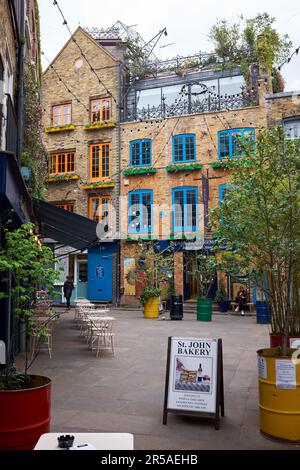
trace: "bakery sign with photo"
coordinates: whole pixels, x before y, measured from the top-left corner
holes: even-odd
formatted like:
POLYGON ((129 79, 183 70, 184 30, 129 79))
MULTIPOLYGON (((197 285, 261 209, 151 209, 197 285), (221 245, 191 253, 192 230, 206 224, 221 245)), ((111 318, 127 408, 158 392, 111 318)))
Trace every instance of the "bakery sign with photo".
POLYGON ((224 398, 223 389, 222 352, 222 341, 217 339, 193 338, 186 338, 170 337, 169 342, 166 384, 165 409, 168 412, 185 412, 212 414, 214 415, 219 413, 219 407, 223 405, 224 398))

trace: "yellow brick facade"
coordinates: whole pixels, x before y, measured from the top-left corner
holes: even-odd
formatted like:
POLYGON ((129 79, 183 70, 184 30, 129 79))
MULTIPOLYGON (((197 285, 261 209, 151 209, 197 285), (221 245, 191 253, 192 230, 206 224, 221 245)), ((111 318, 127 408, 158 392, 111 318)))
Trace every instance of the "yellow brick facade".
MULTIPOLYGON (((152 190, 154 208, 151 238, 155 240, 169 240, 172 235, 172 189, 179 187, 196 187, 198 191, 198 237, 209 237, 204 221, 202 177, 208 178, 209 191, 208 210, 219 203, 219 186, 230 182, 230 175, 225 169, 213 169, 212 164, 219 161, 218 154, 218 132, 226 129, 243 128, 258 128, 281 124, 283 119, 300 115, 299 100, 292 96, 265 95, 269 90, 265 79, 259 80, 259 104, 245 108, 232 110, 174 117, 161 120, 150 120, 118 123, 115 128, 87 131, 84 126, 89 123, 89 108, 90 98, 107 96, 109 91, 112 95, 112 120, 117 122, 118 112, 116 101, 122 102, 122 81, 125 73, 119 62, 79 27, 74 37, 105 84, 105 88, 98 81, 89 66, 81 56, 76 44, 70 40, 56 58, 53 63, 54 68, 62 79, 81 102, 80 104, 68 91, 51 67, 44 73, 43 104, 45 129, 51 126, 51 110, 53 105, 72 102, 72 122, 74 130, 55 133, 45 133, 44 138, 48 152, 71 151, 76 152, 76 172, 78 180, 48 184, 47 200, 54 203, 65 202, 73 202, 75 212, 85 217, 89 217, 88 196, 109 196, 116 211, 119 205, 120 235, 120 261, 119 265, 121 302, 127 304, 136 304, 138 300, 135 295, 126 295, 127 283, 124 263, 133 260, 136 265, 142 249, 140 239, 149 237, 128 232, 128 213, 129 193, 136 190, 152 190), (90 155, 89 148, 92 143, 110 142, 110 180, 115 184, 115 188, 90 189, 86 191, 83 187, 89 180, 90 155), (180 134, 196 134, 196 163, 202 165, 201 169, 170 173, 165 168, 172 165, 172 137, 180 134), (153 174, 127 175, 121 173, 130 167, 130 142, 138 139, 152 139, 152 166, 157 171, 153 174), (120 182, 120 199, 118 199, 118 182, 120 182)), ((185 255, 178 251, 174 256, 174 285, 176 294, 184 294, 184 271, 185 255)))
POLYGON ((53 153, 65 151, 75 152, 75 172, 79 180, 74 180, 48 183, 47 200, 54 203, 63 202, 74 202, 74 212, 88 218, 88 200, 90 196, 98 195, 110 197, 115 202, 115 187, 85 190, 81 187, 90 182, 90 148, 91 144, 110 143, 110 176, 106 179, 116 184, 117 170, 117 156, 116 127, 111 127, 100 129, 86 130, 85 126, 90 123, 89 111, 91 98, 104 97, 108 96, 108 90, 112 95, 111 104, 112 108, 111 121, 117 121, 117 111, 116 107, 117 95, 117 86, 119 65, 113 57, 108 53, 79 27, 74 36, 75 41, 79 43, 90 63, 100 78, 101 84, 82 55, 76 44, 71 39, 55 59, 53 63, 54 70, 50 66, 44 74, 43 93, 43 125, 45 129, 51 128, 52 106, 67 103, 72 103, 72 123, 74 130, 44 133, 44 142, 50 157, 53 153), (72 91, 73 95, 68 92, 64 83, 72 91), (57 73, 62 80, 58 79, 57 73))

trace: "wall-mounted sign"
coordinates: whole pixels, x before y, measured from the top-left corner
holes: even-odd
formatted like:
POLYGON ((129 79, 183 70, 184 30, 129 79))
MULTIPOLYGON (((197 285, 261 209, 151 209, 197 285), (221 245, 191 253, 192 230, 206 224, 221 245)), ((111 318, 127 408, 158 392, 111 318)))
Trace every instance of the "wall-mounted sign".
POLYGON ((169 339, 167 365, 165 397, 163 425, 167 423, 167 416, 168 412, 184 413, 202 415, 205 417, 211 417, 215 419, 215 428, 219 430, 219 423, 220 409, 222 417, 224 414, 224 397, 223 374, 222 351, 222 340, 218 339, 196 338, 185 338, 171 337, 169 339))

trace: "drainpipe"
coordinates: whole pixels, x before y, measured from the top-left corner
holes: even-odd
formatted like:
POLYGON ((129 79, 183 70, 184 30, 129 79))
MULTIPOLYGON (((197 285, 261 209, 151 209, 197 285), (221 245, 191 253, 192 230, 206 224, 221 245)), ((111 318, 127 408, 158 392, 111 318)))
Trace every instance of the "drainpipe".
MULTIPOLYGON (((120 208, 121 186, 121 173, 120 175, 121 167, 121 129, 120 125, 121 119, 122 87, 122 83, 121 78, 122 66, 120 62, 116 68, 117 76, 117 101, 116 105, 117 113, 116 140, 117 140, 116 145, 117 151, 116 170, 117 174, 116 179, 116 232, 120 235, 121 234, 120 219, 120 208)), ((121 240, 119 235, 119 245, 117 277, 116 290, 116 304, 119 305, 120 303, 120 283, 121 261, 121 240)))
POLYGON ((17 118, 17 159, 20 165, 21 159, 23 142, 24 122, 24 71, 25 51, 26 47, 25 36, 25 0, 20 1, 20 32, 19 30, 20 38, 19 52, 18 63, 18 95, 17 118))

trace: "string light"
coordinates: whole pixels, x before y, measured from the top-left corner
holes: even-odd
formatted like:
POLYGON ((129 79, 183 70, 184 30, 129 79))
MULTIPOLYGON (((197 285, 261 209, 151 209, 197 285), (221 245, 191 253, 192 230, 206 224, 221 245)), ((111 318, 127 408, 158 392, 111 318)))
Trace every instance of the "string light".
POLYGON ((285 64, 290 63, 290 62, 295 54, 296 55, 298 56, 300 50, 300 46, 298 46, 288 59, 283 62, 278 68, 278 71, 281 71, 282 68, 285 64))
POLYGON ((64 24, 67 28, 72 40, 78 48, 80 52, 82 57, 84 58, 88 65, 89 65, 90 69, 96 77, 98 81, 104 88, 108 94, 112 97, 113 101, 117 104, 117 100, 111 92, 106 86, 97 73, 95 69, 92 65, 80 46, 74 37, 71 31, 64 15, 57 1, 58 0, 53 0, 53 5, 57 7, 62 17, 63 21, 63 26, 64 24))
POLYGON ((41 51, 41 53, 45 58, 49 64, 49 66, 54 72, 58 78, 61 83, 63 83, 63 84, 68 92, 69 93, 76 99, 77 103, 78 103, 83 106, 85 110, 89 113, 89 109, 86 107, 84 103, 82 103, 80 99, 72 92, 67 84, 66 84, 57 71, 47 57, 43 51, 41 51))

